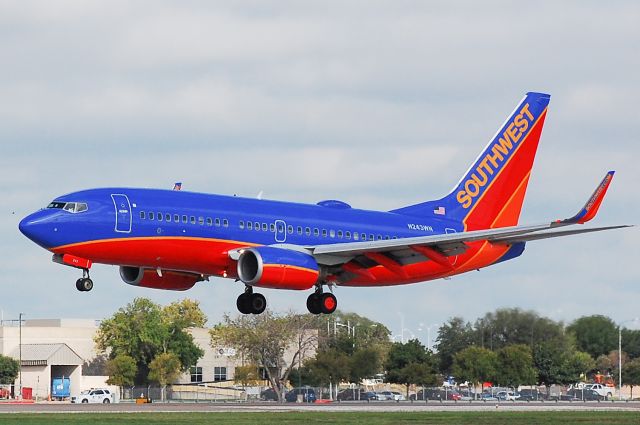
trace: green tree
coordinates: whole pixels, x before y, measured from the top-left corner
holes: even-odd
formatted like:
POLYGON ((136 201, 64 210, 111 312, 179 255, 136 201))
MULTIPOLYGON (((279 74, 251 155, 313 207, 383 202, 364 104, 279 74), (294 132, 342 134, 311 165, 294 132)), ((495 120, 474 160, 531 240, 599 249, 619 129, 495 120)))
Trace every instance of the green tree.
POLYGON ((16 379, 17 379, 19 371, 19 362, 11 357, 0 355, 0 384, 13 384, 16 379))
POLYGON ((235 366, 234 377, 235 382, 240 382, 243 387, 255 384, 259 379, 259 370, 258 366, 253 364, 247 365, 235 366))
POLYGON ((631 386, 631 399, 633 399, 633 387, 639 385, 640 385, 640 359, 634 359, 623 366, 622 371, 622 383, 631 386))
POLYGON ((622 329, 621 333, 622 343, 622 351, 627 353, 631 359, 634 359, 640 357, 640 330, 636 330, 622 329))
POLYGON ((132 357, 125 354, 120 354, 114 358, 107 360, 105 366, 106 372, 109 377, 107 383, 111 385, 117 385, 120 389, 120 396, 122 396, 122 389, 126 386, 132 386, 137 372, 137 368, 135 360, 132 357))
POLYGON ((181 371, 181 365, 179 357, 173 353, 159 353, 152 361, 149 366, 149 381, 158 383, 162 387, 161 397, 164 402, 165 396, 165 391, 167 384, 174 382, 180 375, 181 371))
POLYGON ((603 354, 607 354, 616 349, 618 344, 618 327, 610 318, 600 315, 582 317, 576 320, 566 329, 575 336, 578 350, 586 352, 590 354, 593 359, 603 354))
POLYGON ((355 351, 352 356, 349 357, 349 368, 350 372, 349 377, 350 382, 358 384, 364 379, 371 377, 380 372, 381 372, 381 354, 380 350, 373 348, 362 348, 355 351))
POLYGON ((173 353, 179 358, 182 370, 188 370, 205 353, 194 342, 192 337, 186 330, 191 327, 202 326, 207 322, 204 314, 200 311, 198 303, 190 300, 175 302, 164 308, 148 299, 144 298, 137 298, 122 309, 121 307, 112 317, 102 321, 95 338, 97 348, 103 352, 108 352, 111 359, 123 354, 130 356, 135 360, 138 371, 135 381, 140 384, 146 382, 151 361, 160 353, 173 353))
POLYGON ((497 357, 496 353, 485 348, 475 346, 471 346, 454 355, 452 370, 454 374, 459 381, 468 381, 476 385, 480 383, 489 382, 494 380, 496 376, 497 362, 497 357))
POLYGON ((452 372, 453 359, 455 354, 468 347, 473 344, 474 334, 473 329, 469 323, 465 323, 463 319, 459 317, 453 317, 439 328, 434 347, 438 353, 439 365, 439 369, 442 374, 447 375, 452 372))
POLYGON ((546 318, 540 317, 537 313, 516 308, 510 309, 499 309, 494 312, 488 313, 482 318, 477 320, 474 326, 476 335, 474 339, 476 345, 494 350, 510 345, 521 344, 533 347, 538 343, 547 340, 557 338, 563 334, 563 325, 546 318))
POLYGON ((412 339, 405 343, 393 343, 390 348, 387 360, 385 363, 386 374, 386 378, 389 382, 401 384, 405 384, 408 399, 409 388, 411 384, 432 385, 436 383, 436 376, 434 366, 434 359, 429 351, 416 339, 412 339))
POLYGON ((496 368, 496 381, 501 385, 516 388, 522 384, 528 385, 536 383, 537 374, 533 364, 533 358, 530 346, 519 344, 513 344, 505 347, 497 351, 497 364, 500 366, 496 368))
POLYGON ((312 315, 286 314, 279 317, 268 310, 259 315, 242 315, 234 319, 225 315, 223 323, 217 325, 210 330, 211 344, 214 348, 221 346, 234 347, 244 359, 257 365, 264 370, 280 402, 283 402, 283 390, 293 368, 299 364, 308 353, 317 346, 318 337, 317 318, 312 315), (288 348, 293 354, 291 360, 286 362, 283 355, 288 348))
POLYGON ((345 354, 332 348, 331 350, 321 351, 316 354, 315 358, 306 360, 305 365, 308 371, 308 379, 310 385, 319 386, 329 386, 329 382, 335 384, 339 382, 348 380, 350 375, 350 364, 349 357, 345 354))

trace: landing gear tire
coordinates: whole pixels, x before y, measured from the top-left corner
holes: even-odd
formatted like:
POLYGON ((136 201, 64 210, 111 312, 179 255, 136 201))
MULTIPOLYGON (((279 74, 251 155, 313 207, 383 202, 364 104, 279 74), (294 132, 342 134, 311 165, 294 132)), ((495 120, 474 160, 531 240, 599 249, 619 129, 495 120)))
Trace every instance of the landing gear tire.
POLYGON ((266 308, 267 304, 265 297, 259 293, 246 292, 238 296, 236 305, 240 313, 245 314, 259 314, 263 313, 266 308))
POLYGON ((307 307, 308 311, 312 314, 316 314, 316 315, 321 313, 320 298, 317 293, 312 293, 307 299, 307 307))
POLYGON ((251 312, 249 302, 252 294, 244 293, 239 296, 238 296, 236 304, 237 306, 238 311, 243 314, 250 314, 251 312))
POLYGON ((84 292, 92 290, 93 286, 93 281, 89 278, 81 278, 76 281, 76 287, 79 291, 84 292))
POLYGON ((337 300, 335 296, 331 293, 316 292, 310 295, 307 299, 307 308, 310 313, 315 314, 331 314, 336 310, 337 306, 337 300))
POLYGON ((323 293, 320 298, 320 302, 321 312, 325 314, 331 314, 336 310, 337 306, 337 300, 335 296, 331 293, 323 293))
POLYGON ((267 303, 265 298, 262 294, 258 293, 253 293, 249 299, 251 312, 252 313, 257 315, 263 313, 266 308, 267 303))

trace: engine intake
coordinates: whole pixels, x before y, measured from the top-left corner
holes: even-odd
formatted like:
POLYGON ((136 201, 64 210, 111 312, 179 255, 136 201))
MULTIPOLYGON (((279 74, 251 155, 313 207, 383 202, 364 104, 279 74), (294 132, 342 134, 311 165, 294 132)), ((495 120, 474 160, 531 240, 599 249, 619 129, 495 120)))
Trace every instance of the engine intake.
POLYGON ((123 281, 130 285, 157 289, 183 291, 192 288, 198 281, 202 280, 200 275, 186 272, 168 271, 163 271, 162 277, 153 269, 138 267, 120 266, 120 275, 123 281))
POLYGON ((317 281, 320 273, 318 264, 312 255, 287 249, 271 247, 258 247, 244 250, 238 259, 237 270, 239 279, 247 285, 281 289, 305 290, 311 288, 317 281))

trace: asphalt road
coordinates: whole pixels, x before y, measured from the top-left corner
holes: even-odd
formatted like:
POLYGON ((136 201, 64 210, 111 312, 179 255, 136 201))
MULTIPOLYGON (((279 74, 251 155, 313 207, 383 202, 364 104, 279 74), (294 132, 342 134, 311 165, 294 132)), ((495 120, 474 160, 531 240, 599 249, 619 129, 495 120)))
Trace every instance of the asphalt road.
POLYGON ((61 402, 57 402, 30 404, 18 404, 0 403, 0 413, 101 413, 168 412, 232 412, 236 411, 247 412, 301 411, 360 412, 364 411, 379 412, 404 412, 441 411, 487 411, 492 410, 517 411, 576 411, 580 410, 603 411, 640 411, 640 402, 553 402, 549 403, 535 402, 528 403, 506 402, 497 403, 493 402, 442 402, 433 401, 428 403, 420 402, 370 402, 349 402, 322 404, 302 404, 288 403, 284 404, 268 403, 163 403, 141 404, 126 403, 108 404, 73 404, 61 402))

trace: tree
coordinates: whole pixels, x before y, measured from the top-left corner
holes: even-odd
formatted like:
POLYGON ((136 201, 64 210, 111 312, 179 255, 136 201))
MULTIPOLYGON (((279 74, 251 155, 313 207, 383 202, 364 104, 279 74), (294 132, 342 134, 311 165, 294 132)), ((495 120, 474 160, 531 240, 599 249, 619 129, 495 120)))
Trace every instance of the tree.
POLYGON ((575 335, 578 350, 586 352, 590 354, 593 359, 603 354, 607 354, 616 349, 618 344, 618 327, 610 318, 600 315, 582 317, 574 321, 571 325, 567 327, 568 331, 575 335))
POLYGON ((475 346, 471 346, 454 355, 452 370, 455 376, 460 380, 466 380, 475 385, 489 381, 493 381, 496 375, 497 361, 497 355, 492 351, 485 348, 475 346))
POLYGON ((633 399, 633 387, 639 385, 640 385, 640 359, 635 359, 625 364, 622 370, 622 382, 627 385, 631 386, 631 399, 633 399))
POLYGON ((431 385, 436 382, 436 378, 433 361, 431 354, 417 339, 413 339, 405 343, 393 343, 390 348, 387 361, 385 362, 386 378, 389 382, 401 384, 405 384, 408 399, 409 388, 411 384, 431 385))
POLYGON ((214 348, 221 346, 233 347, 246 360, 256 364, 263 369, 280 402, 283 402, 283 390, 293 367, 298 365, 300 360, 311 350, 317 348, 318 332, 315 327, 317 318, 311 315, 302 315, 290 313, 278 317, 268 310, 259 315, 243 315, 233 319, 225 314, 223 323, 217 325, 210 330, 211 344, 214 348), (293 353, 290 361, 286 362, 284 356, 286 349, 293 353))
POLYGON ((20 366, 18 361, 10 357, 6 356, 0 354, 0 384, 13 384, 18 376, 20 366))
POLYGON ((107 375, 109 376, 107 383, 111 385, 117 385, 120 389, 120 395, 122 398, 122 389, 126 386, 132 386, 137 372, 137 368, 135 360, 132 357, 125 354, 120 354, 114 358, 106 361, 105 367, 107 375))
POLYGON ((497 351, 497 361, 499 366, 496 370, 496 379, 499 385, 516 388, 522 384, 528 385, 536 382, 537 374, 533 364, 533 358, 530 346, 519 344, 513 344, 505 347, 497 351))
POLYGON ((492 313, 488 313, 482 318, 477 320, 474 327, 476 335, 474 339, 477 345, 493 350, 497 350, 509 345, 521 344, 533 347, 539 342, 559 337, 563 334, 563 325, 546 318, 541 317, 533 311, 524 311, 517 308, 510 309, 499 309, 492 313))
POLYGON ((349 357, 349 368, 350 372, 349 377, 350 382, 359 383, 364 379, 372 376, 381 371, 381 356, 380 351, 374 348, 362 348, 355 351, 352 356, 349 357))
POLYGON ((315 358, 306 361, 305 366, 308 371, 308 384, 315 386, 321 386, 348 380, 350 375, 350 364, 349 357, 345 354, 334 349, 317 352, 315 358))
POLYGON ((179 376, 181 372, 181 365, 180 360, 176 354, 172 353, 159 353, 149 365, 149 381, 156 382, 162 387, 161 397, 164 402, 165 396, 165 391, 166 385, 175 381, 179 376))
POLYGON ((235 367, 234 376, 235 382, 240 382, 243 387, 255 384, 259 379, 259 370, 258 366, 253 364, 248 365, 243 365, 235 367))
POLYGON ((112 317, 102 322, 95 337, 97 348, 103 352, 108 352, 109 358, 113 359, 119 355, 125 354, 133 358, 136 362, 138 373, 135 380, 138 384, 146 382, 151 361, 160 353, 173 353, 179 358, 181 365, 181 370, 186 370, 197 363, 198 359, 205 354, 194 342, 193 338, 186 330, 190 327, 204 326, 206 318, 199 308, 198 301, 184 300, 172 303, 164 308, 148 299, 144 298, 136 298, 124 308, 120 308, 112 317))
POLYGON ((459 317, 454 317, 440 327, 438 331, 438 335, 436 339, 435 348, 438 354, 439 364, 439 370, 444 374, 449 374, 452 372, 453 358, 456 353, 468 347, 473 343, 474 333, 473 329, 469 323, 465 323, 463 319, 459 317))
POLYGON ((628 354, 631 359, 634 359, 640 357, 640 330, 636 330, 622 329, 621 333, 622 343, 622 350, 628 354))

